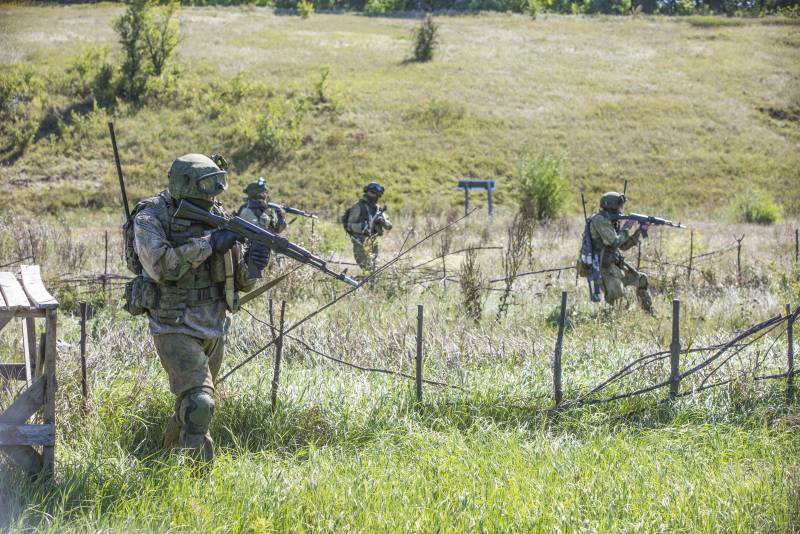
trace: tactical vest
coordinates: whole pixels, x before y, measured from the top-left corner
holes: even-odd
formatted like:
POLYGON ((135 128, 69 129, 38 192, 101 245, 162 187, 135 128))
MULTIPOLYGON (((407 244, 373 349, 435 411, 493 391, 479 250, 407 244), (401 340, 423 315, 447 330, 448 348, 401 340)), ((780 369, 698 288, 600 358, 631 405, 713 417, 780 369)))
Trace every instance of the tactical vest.
POLYGON ((249 201, 240 207, 239 212, 238 212, 240 216, 245 209, 249 210, 258 220, 254 223, 262 228, 269 229, 272 227, 273 221, 270 211, 264 206, 252 201, 249 201))
MULTIPOLYGON (((624 259, 618 249, 606 246, 600 237, 591 232, 591 224, 589 227, 591 241, 594 253, 599 255, 600 267, 604 268, 620 262, 624 259)), ((618 234, 620 230, 620 225, 618 220, 612 221, 609 220, 618 234)), ((608 218, 602 210, 591 217, 589 222, 596 217, 608 218)))
MULTIPOLYGON (((213 254, 197 267, 189 270, 177 281, 155 282, 142 270, 137 278, 131 282, 131 299, 142 308, 148 310, 156 316, 158 320, 166 324, 181 324, 185 308, 227 300, 228 308, 233 312, 237 306, 238 297, 233 290, 233 267, 232 254, 229 250, 225 255, 213 254)), ((200 238, 207 234, 210 228, 202 223, 173 217, 177 206, 167 192, 162 192, 158 196, 139 202, 133 211, 132 218, 144 208, 150 208, 159 221, 166 234, 167 240, 174 248, 189 243, 191 239, 200 238)), ((211 211, 224 216, 219 206, 215 205, 211 211)), ((129 291, 126 286, 126 301, 129 291)))

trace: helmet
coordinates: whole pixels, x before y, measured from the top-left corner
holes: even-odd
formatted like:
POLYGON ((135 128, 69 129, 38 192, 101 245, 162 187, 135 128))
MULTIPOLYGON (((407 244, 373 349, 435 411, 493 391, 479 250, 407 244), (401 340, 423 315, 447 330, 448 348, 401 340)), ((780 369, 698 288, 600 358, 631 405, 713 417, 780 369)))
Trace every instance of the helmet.
POLYGON ((187 154, 180 157, 173 162, 168 173, 170 194, 176 199, 188 198, 192 199, 209 200, 220 193, 227 189, 226 172, 218 167, 213 160, 203 154, 187 154))
POLYGON ((623 194, 616 192, 607 192, 601 197, 600 204, 601 208, 605 210, 614 211, 622 209, 623 205, 625 201, 625 197, 623 194))
POLYGON ((385 189, 382 185, 376 182, 370 182, 364 187, 363 191, 366 193, 371 191, 376 192, 379 196, 383 194, 385 189))
POLYGON ((267 192, 267 184, 265 178, 261 177, 258 180, 251 182, 243 189, 244 193, 249 196, 267 192))

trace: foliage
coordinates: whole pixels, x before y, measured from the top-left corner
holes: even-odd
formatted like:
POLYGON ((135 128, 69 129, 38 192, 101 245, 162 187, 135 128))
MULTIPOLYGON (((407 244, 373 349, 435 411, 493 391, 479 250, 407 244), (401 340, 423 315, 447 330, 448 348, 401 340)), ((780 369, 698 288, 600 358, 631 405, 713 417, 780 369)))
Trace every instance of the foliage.
POLYGON ((781 210, 779 205, 769 195, 753 189, 749 189, 735 197, 732 202, 731 208, 735 216, 743 222, 768 225, 776 223, 781 220, 781 210))
POLYGON ((127 9, 113 24, 124 52, 124 60, 121 67, 120 95, 137 103, 145 92, 149 77, 160 76, 164 71, 165 67, 178 43, 178 24, 174 16, 178 6, 176 1, 170 0, 165 7, 159 9, 161 15, 156 19, 157 0, 127 0, 127 9))
POLYGON ((569 186, 563 175, 563 164, 562 160, 543 154, 526 154, 519 162, 519 210, 524 217, 541 222, 551 221, 560 215, 570 198, 569 186))
POLYGON ((305 19, 314 13, 315 10, 313 2, 309 0, 299 0, 297 5, 298 13, 301 18, 305 19))
POLYGON ((277 98, 268 102, 265 111, 253 117, 241 117, 237 126, 237 134, 240 142, 254 152, 256 158, 263 163, 272 164, 280 162, 290 158, 299 147, 303 137, 303 129, 305 110, 302 104, 288 99, 277 98))
POLYGON ((0 133, 5 141, 4 146, 0 146, 0 157, 5 161, 12 161, 21 155, 34 139, 40 121, 44 113, 45 89, 45 81, 26 65, 5 70, 0 77, 0 133))
POLYGON ((433 59, 435 49, 439 46, 439 26, 434 21, 431 15, 427 14, 421 22, 418 28, 413 31, 412 36, 414 42, 413 57, 416 62, 426 62, 433 59))
POLYGON ((340 108, 340 96, 336 91, 331 88, 329 81, 330 71, 330 67, 324 67, 320 69, 320 77, 314 84, 313 91, 310 95, 310 103, 316 111, 335 112, 340 108))
POLYGON ((466 116, 466 108, 463 104, 439 99, 432 99, 423 105, 415 108, 407 114, 408 117, 428 126, 433 130, 440 131, 444 129, 455 125, 461 122, 466 116))
POLYGON ((478 264, 477 257, 477 249, 471 248, 465 252, 464 261, 459 272, 459 281, 465 314, 476 322, 480 322, 482 316, 483 304, 485 297, 485 292, 486 280, 478 264))

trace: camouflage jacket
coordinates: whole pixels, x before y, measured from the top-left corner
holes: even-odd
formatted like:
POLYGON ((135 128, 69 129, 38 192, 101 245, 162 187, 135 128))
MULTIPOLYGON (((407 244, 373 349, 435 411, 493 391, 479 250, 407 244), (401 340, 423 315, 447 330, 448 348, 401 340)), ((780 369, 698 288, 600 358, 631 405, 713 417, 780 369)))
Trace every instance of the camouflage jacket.
POLYGON ((287 226, 284 210, 270 208, 258 201, 249 200, 239 208, 238 215, 249 222, 254 224, 273 233, 281 233, 287 226))
POLYGON ((226 312, 231 306, 231 299, 238 305, 238 291, 250 291, 257 282, 248 277, 242 246, 238 243, 225 255, 213 254, 207 237, 214 229, 188 225, 172 217, 177 205, 166 190, 156 197, 145 200, 137 206, 134 218, 134 246, 146 278, 156 283, 159 289, 159 303, 148 311, 151 334, 184 334, 203 339, 218 337, 226 333, 230 323, 226 312), (184 294, 190 292, 203 295, 207 298, 198 297, 193 301, 189 298, 183 303, 165 297, 184 294), (179 310, 174 321, 166 318, 163 312, 166 308, 179 310))
POLYGON ((631 234, 628 230, 620 229, 618 221, 612 221, 609 217, 607 212, 601 210, 590 218, 589 225, 591 235, 593 251, 597 254, 601 254, 601 266, 605 267, 613 263, 617 263, 623 259, 619 251, 628 249, 634 246, 638 243, 640 234, 638 230, 631 234))
MULTIPOLYGON (((375 215, 379 209, 377 203, 372 202, 365 197, 363 197, 350 208, 347 219, 346 226, 347 231, 352 235, 365 236, 369 233, 367 227, 370 221, 375 215)), ((378 219, 377 224, 375 224, 370 235, 381 235, 384 230, 392 230, 392 225, 385 211, 378 219)))

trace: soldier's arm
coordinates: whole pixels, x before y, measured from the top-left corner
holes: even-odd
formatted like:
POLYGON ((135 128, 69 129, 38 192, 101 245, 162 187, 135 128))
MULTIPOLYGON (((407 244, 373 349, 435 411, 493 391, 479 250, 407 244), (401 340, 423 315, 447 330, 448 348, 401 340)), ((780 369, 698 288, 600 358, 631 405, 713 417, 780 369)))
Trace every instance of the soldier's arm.
POLYGON ((383 219, 382 227, 386 230, 391 230, 393 225, 392 224, 386 212, 385 212, 381 215, 382 221, 383 219))
POLYGON ((253 211, 248 208, 244 206, 239 210, 239 217, 253 224, 258 224, 258 219, 253 211))
POLYGON ((174 248, 167 240, 166 233, 156 215, 146 208, 136 215, 134 219, 134 246, 144 269, 148 276, 157 282, 176 281, 186 274, 189 270, 198 266, 210 256, 212 252, 211 245, 207 239, 195 238, 183 245, 174 248))
POLYGON ((348 219, 347 224, 348 229, 351 233, 358 234, 363 233, 364 229, 364 224, 365 220, 362 216, 362 211, 360 203, 356 203, 350 210, 348 219))
POLYGON ((623 250, 630 249, 638 243, 640 239, 640 231, 638 228, 634 233, 630 234, 628 238, 621 244, 619 248, 623 250))
POLYGON ((624 229, 617 233, 611 221, 601 216, 596 216, 591 219, 590 225, 601 239, 605 246, 613 248, 618 248, 630 238, 628 231, 624 229))
POLYGON ((270 230, 275 233, 280 233, 286 229, 287 225, 285 217, 285 213, 283 209, 278 208, 273 211, 273 216, 270 230))

